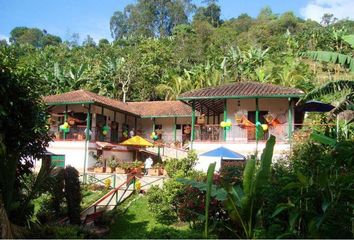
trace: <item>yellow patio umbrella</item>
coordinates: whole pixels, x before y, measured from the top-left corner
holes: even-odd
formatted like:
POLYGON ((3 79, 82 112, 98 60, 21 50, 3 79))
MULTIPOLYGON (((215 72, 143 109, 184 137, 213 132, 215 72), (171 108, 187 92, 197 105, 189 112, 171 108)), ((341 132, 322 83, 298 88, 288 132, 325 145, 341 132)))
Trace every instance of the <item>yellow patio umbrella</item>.
POLYGON ((153 147, 154 145, 154 144, 150 142, 144 138, 143 138, 139 136, 135 136, 126 140, 121 143, 123 145, 137 146, 144 147, 153 147))
MULTIPOLYGON (((142 147, 153 147, 154 145, 154 144, 150 142, 144 138, 143 138, 139 136, 135 136, 133 137, 128 139, 122 142, 121 145, 133 146, 142 147)), ((137 161, 137 150, 136 152, 135 158, 137 161)))

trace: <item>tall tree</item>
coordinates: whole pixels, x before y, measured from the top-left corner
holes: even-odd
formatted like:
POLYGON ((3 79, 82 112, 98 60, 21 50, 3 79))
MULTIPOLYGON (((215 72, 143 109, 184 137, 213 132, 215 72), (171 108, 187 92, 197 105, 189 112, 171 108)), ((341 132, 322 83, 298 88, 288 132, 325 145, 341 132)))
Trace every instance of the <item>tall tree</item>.
POLYGON ((62 41, 60 37, 54 35, 48 34, 46 30, 41 31, 40 29, 36 28, 19 27, 15 27, 10 33, 10 36, 9 41, 14 44, 29 44, 35 47, 43 47, 49 45, 58 45, 62 41))
POLYGON ((199 7, 196 11, 196 13, 193 18, 194 21, 205 21, 209 22, 212 26, 217 27, 221 25, 223 21, 221 19, 221 10, 220 6, 216 4, 216 1, 207 1, 208 5, 205 7, 199 7))
POLYGON ((110 26, 112 36, 116 39, 131 35, 155 36, 162 37, 171 35, 173 28, 179 24, 187 23, 189 15, 193 9, 194 4, 191 4, 191 0, 138 0, 137 4, 131 4, 126 6, 123 12, 119 11, 115 12, 113 16, 111 17, 110 26))

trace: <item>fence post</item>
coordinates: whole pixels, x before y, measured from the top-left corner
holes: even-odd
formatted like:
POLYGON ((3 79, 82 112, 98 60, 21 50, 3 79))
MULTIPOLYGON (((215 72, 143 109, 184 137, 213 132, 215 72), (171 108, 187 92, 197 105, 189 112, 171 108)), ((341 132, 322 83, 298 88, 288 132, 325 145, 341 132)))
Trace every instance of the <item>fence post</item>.
POLYGON ((113 188, 116 188, 116 175, 114 172, 113 179, 113 188))
POLYGON ((135 188, 135 184, 136 180, 135 182, 136 178, 134 174, 133 179, 133 191, 134 193, 136 189, 135 188))
POLYGON ((116 205, 118 205, 118 198, 119 200, 118 195, 118 191, 120 191, 116 189, 115 196, 116 194, 116 205))

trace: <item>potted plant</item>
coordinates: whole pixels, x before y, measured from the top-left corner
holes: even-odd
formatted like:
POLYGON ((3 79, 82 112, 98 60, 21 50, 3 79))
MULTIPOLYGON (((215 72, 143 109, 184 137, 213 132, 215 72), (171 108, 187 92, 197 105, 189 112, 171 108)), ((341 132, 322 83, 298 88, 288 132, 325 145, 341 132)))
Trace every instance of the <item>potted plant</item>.
POLYGON ((136 173, 141 174, 142 172, 143 162, 139 161, 138 162, 137 160, 132 163, 132 168, 136 173))
POLYGON ((125 174, 129 172, 132 167, 130 162, 127 162, 123 161, 119 163, 116 169, 116 173, 123 174, 125 174))
POLYGON ((104 160, 102 156, 99 156, 96 161, 94 169, 95 174, 96 173, 104 173, 105 171, 104 160))
POLYGON ((163 174, 163 172, 162 165, 160 163, 156 163, 158 164, 153 165, 151 169, 148 169, 148 175, 153 176, 159 176, 163 174))
POLYGON ((108 170, 110 173, 114 173, 114 172, 116 169, 118 165, 118 161, 116 157, 113 155, 109 157, 108 160, 108 170))
POLYGON ((121 161, 119 161, 116 167, 115 172, 118 174, 125 174, 126 172, 127 171, 123 168, 123 164, 125 164, 121 161))

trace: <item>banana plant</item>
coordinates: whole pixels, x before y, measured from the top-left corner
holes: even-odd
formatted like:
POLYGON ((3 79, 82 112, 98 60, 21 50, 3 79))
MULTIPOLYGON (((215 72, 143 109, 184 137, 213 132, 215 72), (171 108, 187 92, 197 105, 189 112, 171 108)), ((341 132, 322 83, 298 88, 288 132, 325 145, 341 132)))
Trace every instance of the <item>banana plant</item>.
MULTIPOLYGON (((233 223, 233 227, 232 229, 238 238, 253 238, 255 233, 255 227, 259 219, 258 218, 262 209, 263 200, 262 195, 262 190, 269 182, 270 172, 273 153, 275 142, 275 137, 271 135, 261 156, 260 162, 254 158, 248 160, 244 171, 242 187, 238 185, 234 186, 226 183, 224 186, 220 187, 211 184, 210 175, 214 168, 213 165, 209 166, 208 171, 208 182, 205 183, 187 179, 177 179, 177 181, 190 185, 197 188, 202 191, 206 191, 207 199, 210 197, 214 197, 218 200, 223 202, 229 215, 229 216, 233 223)), ((206 222, 205 233, 207 232, 207 228, 208 222, 206 222)), ((208 219, 207 210, 206 212, 206 216, 208 219)))
MULTIPOLYGON (((305 102, 305 101, 314 99, 330 94, 343 91, 349 91, 349 93, 345 96, 344 100, 339 103, 332 111, 335 115, 340 114, 338 113, 342 112, 347 109, 352 105, 354 104, 354 81, 352 80, 339 80, 337 81, 332 81, 325 84, 313 90, 303 97, 300 101, 301 102, 305 102)), ((354 67, 354 63, 353 61, 353 65, 354 67)))

